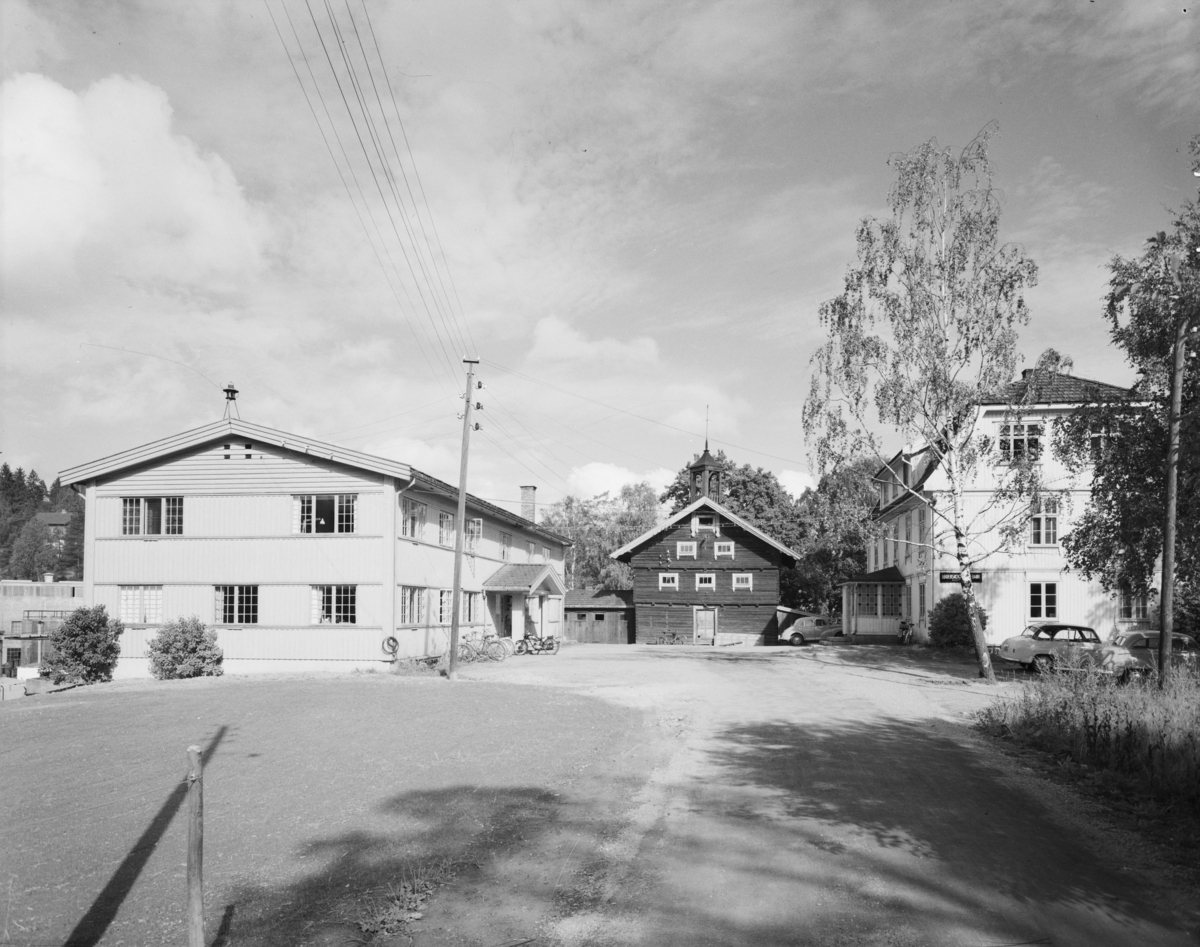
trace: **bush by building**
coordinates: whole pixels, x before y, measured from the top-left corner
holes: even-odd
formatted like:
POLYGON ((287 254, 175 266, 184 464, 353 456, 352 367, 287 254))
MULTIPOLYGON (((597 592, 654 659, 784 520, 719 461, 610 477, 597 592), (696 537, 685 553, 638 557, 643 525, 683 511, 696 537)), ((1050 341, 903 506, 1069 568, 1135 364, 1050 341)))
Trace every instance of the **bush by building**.
POLYGON ((125 629, 118 619, 110 619, 103 605, 77 608, 49 637, 48 651, 39 668, 39 675, 50 678, 54 683, 92 683, 110 681, 120 653, 119 639, 125 629))
POLYGON ((217 646, 217 636, 215 631, 208 629, 198 617, 193 616, 166 622, 158 633, 148 644, 152 675, 158 679, 177 679, 204 676, 218 676, 223 674, 223 650, 217 646))
MULTIPOLYGON (((955 647, 973 647, 969 613, 965 597, 959 591, 942 598, 933 608, 930 613, 929 625, 931 646, 940 648, 955 647)), ((985 630, 987 625, 987 614, 979 608, 980 620, 985 630)))

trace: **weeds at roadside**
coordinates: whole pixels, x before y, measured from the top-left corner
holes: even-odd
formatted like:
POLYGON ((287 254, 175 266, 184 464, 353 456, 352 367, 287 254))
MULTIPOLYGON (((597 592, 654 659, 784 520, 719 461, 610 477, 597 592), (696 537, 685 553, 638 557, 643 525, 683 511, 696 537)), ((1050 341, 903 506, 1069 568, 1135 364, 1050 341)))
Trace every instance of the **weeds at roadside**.
POLYGON ((402 873, 403 880, 398 884, 389 885, 387 893, 371 900, 361 908, 356 924, 368 938, 380 934, 391 935, 406 930, 406 925, 423 917, 426 904, 436 888, 452 880, 457 872, 457 866, 448 859, 436 863, 419 865, 402 873))
POLYGON ((394 661, 389 673, 398 676, 437 676, 445 666, 444 656, 434 656, 432 657, 399 658, 394 661))

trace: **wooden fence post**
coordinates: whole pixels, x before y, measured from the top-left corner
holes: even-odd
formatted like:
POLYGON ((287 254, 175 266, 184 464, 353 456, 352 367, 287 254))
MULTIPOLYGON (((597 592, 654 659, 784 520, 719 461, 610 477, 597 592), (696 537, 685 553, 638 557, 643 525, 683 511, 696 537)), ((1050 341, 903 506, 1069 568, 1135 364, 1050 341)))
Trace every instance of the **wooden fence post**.
POLYGON ((202 786, 203 766, 200 747, 194 745, 187 748, 190 766, 187 779, 188 789, 189 826, 187 860, 187 919, 188 947, 204 947, 203 886, 202 872, 203 850, 203 790, 202 786))

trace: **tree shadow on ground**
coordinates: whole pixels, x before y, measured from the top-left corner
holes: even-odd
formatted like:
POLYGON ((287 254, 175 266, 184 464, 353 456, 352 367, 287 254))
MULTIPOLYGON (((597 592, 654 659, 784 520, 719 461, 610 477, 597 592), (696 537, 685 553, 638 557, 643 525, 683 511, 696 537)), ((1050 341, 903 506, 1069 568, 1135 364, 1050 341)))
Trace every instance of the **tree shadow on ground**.
MULTIPOLYGON (((860 645, 840 644, 820 647, 819 656, 821 660, 835 660, 844 665, 882 670, 923 672, 928 675, 970 681, 979 680, 978 664, 972 652, 964 649, 938 649, 919 646, 903 646, 895 644, 880 644, 860 645)), ((1012 679, 1014 669, 1002 662, 992 661, 997 678, 1012 679)), ((1016 668, 1017 677, 1025 677, 1024 672, 1016 668)))

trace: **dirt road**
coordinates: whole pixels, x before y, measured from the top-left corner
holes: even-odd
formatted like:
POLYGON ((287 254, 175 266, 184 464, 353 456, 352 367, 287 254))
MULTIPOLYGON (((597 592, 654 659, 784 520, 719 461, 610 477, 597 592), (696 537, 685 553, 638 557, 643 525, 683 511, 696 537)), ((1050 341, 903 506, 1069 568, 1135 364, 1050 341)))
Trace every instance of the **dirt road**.
POLYGON ((971 732, 963 720, 995 692, 969 679, 969 668, 907 665, 900 650, 817 648, 744 652, 665 648, 635 649, 588 646, 475 671, 479 677, 548 684, 650 710, 670 737, 674 749, 630 800, 630 808, 587 862, 572 866, 567 876, 582 894, 560 899, 561 915, 545 932, 565 944, 722 945, 976 945, 1047 944, 1083 947, 1196 944, 1200 918, 1186 891, 1163 897, 1128 846, 1098 830, 1076 799, 1018 771, 971 732))

